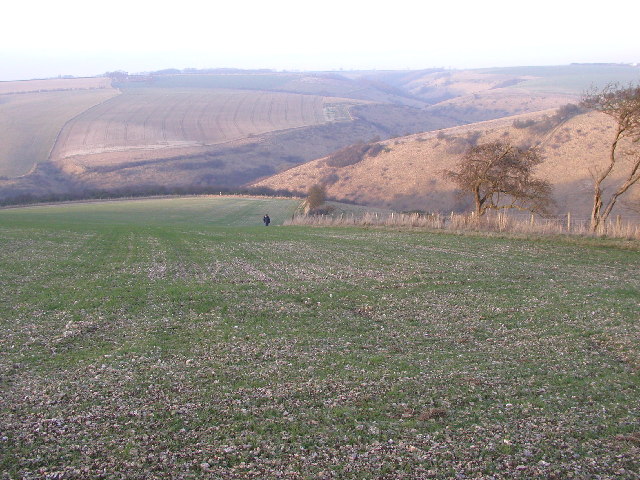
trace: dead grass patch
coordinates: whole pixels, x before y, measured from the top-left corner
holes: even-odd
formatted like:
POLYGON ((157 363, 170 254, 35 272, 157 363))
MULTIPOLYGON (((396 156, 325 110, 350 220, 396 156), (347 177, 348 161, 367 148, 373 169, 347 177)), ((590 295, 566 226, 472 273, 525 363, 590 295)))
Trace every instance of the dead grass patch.
POLYGON ((429 408, 422 411, 418 416, 418 420, 423 421, 428 421, 428 420, 444 418, 449 416, 449 412, 443 408, 429 408))

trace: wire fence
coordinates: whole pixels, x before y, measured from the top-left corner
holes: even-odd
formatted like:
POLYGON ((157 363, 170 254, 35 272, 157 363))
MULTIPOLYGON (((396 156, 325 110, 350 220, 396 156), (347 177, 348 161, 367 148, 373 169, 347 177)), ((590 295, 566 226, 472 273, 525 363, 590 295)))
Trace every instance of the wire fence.
POLYGON ((633 220, 625 220, 619 215, 602 222, 595 230, 591 227, 590 219, 583 217, 575 217, 571 213, 551 218, 502 212, 484 215, 480 217, 473 214, 460 214, 452 213, 448 215, 434 214, 382 212, 366 212, 361 214, 351 213, 316 215, 296 214, 284 224, 291 225, 348 226, 416 227, 430 229, 454 231, 479 231, 549 235, 568 235, 608 237, 640 240, 640 222, 633 220))

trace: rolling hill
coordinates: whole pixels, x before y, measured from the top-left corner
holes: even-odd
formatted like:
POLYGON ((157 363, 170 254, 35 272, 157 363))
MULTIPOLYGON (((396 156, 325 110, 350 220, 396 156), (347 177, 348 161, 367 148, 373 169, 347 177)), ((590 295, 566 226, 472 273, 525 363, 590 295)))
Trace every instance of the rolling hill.
MULTIPOLYGON (((588 85, 616 81, 625 82, 640 76, 638 67, 619 65, 572 65, 563 67, 529 67, 459 71, 436 69, 418 71, 304 72, 238 71, 162 71, 142 75, 112 74, 112 78, 74 79, 0 83, 0 125, 5 127, 0 134, 0 202, 57 195, 82 196, 86 192, 190 191, 234 189, 317 159, 346 146, 375 139, 387 139, 542 111, 576 101, 588 85)), ((349 196, 364 199, 374 193, 349 196)), ((363 183, 358 189, 364 191, 370 187, 363 183)))
MULTIPOLYGON (((383 149, 374 156, 368 156, 346 165, 337 165, 328 157, 316 160, 255 183, 257 187, 304 192, 313 184, 325 183, 329 196, 335 199, 402 210, 417 210, 447 212, 469 210, 471 199, 459 197, 453 184, 442 176, 443 170, 452 169, 470 145, 492 140, 506 140, 515 145, 538 145, 545 160, 536 173, 553 184, 557 213, 571 212, 578 216, 588 216, 592 189, 591 170, 606 162, 613 124, 607 115, 592 112, 577 115, 549 128, 543 126, 555 109, 531 115, 519 115, 394 139, 381 142, 383 149)), ((638 215, 619 205, 618 213, 638 215)), ((628 199, 640 200, 640 196, 637 190, 628 199)))
POLYGON ((60 79, 18 82, 0 82, 0 176, 17 177, 25 175, 32 171, 38 163, 46 161, 58 138, 60 132, 67 122, 91 108, 118 95, 118 91, 112 88, 108 79, 97 78, 93 79, 60 79))
POLYGON ((125 90, 123 94, 86 111, 69 122, 62 131, 50 159, 64 166, 86 167, 129 163, 144 158, 168 158, 197 151, 212 145, 223 144, 271 132, 322 124, 331 121, 349 120, 347 107, 352 101, 309 95, 247 90, 209 89, 204 91, 180 89, 150 89, 125 90))

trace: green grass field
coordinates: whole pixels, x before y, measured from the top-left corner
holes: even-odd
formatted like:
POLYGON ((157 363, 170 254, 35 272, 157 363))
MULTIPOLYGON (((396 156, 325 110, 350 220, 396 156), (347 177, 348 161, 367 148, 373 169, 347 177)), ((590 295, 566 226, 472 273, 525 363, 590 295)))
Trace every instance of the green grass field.
POLYGON ((611 83, 617 82, 624 87, 631 83, 637 83, 640 79, 640 69, 629 65, 579 64, 571 65, 549 66, 513 67, 488 69, 484 70, 489 73, 491 72, 536 77, 517 85, 516 88, 525 88, 535 92, 562 93, 580 95, 595 87, 600 89, 611 83))
POLYGON ((237 196, 201 196, 195 197, 86 202, 29 207, 14 209, 0 210, 0 226, 9 221, 16 225, 42 225, 54 230, 80 226, 100 228, 121 227, 125 228, 132 227, 164 228, 168 229, 202 227, 242 227, 262 225, 262 217, 268 212, 274 225, 279 225, 292 216, 298 206, 299 201, 288 199, 261 198, 237 196))
POLYGON ((638 478, 640 451, 639 341, 640 337, 640 254, 637 248, 621 249, 602 241, 530 240, 437 234, 414 230, 290 227, 279 226, 296 209, 295 201, 220 197, 80 204, 0 210, 0 478, 257 478, 345 479, 509 478, 638 478), (261 227, 261 217, 267 211, 275 221, 273 227, 261 227))

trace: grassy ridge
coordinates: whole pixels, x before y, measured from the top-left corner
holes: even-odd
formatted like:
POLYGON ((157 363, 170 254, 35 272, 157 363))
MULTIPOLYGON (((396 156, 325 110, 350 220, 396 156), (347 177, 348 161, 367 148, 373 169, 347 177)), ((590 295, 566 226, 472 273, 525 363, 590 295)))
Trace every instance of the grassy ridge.
MULTIPOLYGON (((263 201, 239 200, 236 210, 229 199, 186 199, 0 211, 0 379, 1 471, 9 477, 41 478, 63 472, 74 478, 448 478, 568 478, 638 478, 638 400, 639 252, 565 244, 377 230, 286 227, 224 227, 227 222, 249 225, 266 210, 263 201)), ((279 224, 293 204, 269 204, 269 213, 279 224)))

